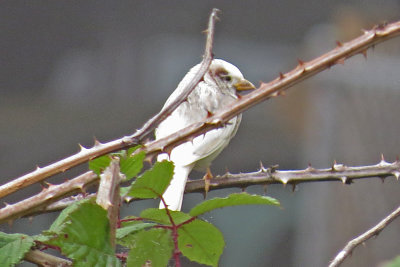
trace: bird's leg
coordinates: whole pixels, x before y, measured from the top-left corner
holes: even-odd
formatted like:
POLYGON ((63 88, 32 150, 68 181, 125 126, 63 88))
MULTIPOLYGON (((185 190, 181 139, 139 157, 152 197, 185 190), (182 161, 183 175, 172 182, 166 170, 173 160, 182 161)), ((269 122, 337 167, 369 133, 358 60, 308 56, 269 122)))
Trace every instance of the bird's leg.
POLYGON ((206 173, 203 178, 204 180, 204 186, 205 184, 204 189, 205 189, 204 192, 204 197, 205 199, 209 190, 210 184, 210 180, 214 177, 209 167, 207 167, 207 169, 206 173))

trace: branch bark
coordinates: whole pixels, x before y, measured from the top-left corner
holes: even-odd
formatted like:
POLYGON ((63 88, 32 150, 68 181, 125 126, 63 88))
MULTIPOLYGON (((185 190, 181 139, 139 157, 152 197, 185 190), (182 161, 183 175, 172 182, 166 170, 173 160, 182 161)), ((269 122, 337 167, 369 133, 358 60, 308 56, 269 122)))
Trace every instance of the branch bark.
POLYGON ((46 267, 55 267, 53 266, 62 267, 66 267, 73 266, 72 262, 46 253, 36 249, 30 251, 25 255, 24 260, 35 264, 39 266, 46 267))

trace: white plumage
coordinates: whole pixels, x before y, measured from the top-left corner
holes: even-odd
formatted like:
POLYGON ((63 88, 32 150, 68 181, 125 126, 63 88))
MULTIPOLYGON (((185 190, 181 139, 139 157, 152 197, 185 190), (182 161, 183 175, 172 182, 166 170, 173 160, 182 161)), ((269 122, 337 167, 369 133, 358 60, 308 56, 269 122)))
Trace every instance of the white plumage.
MULTIPOLYGON (((165 137, 196 122, 204 120, 209 113, 216 113, 223 108, 233 103, 237 99, 236 90, 243 90, 254 89, 254 87, 249 81, 245 80, 242 74, 237 67, 221 59, 214 59, 204 77, 188 97, 187 101, 183 102, 176 110, 159 125, 155 132, 157 139, 165 137)), ((241 120, 241 115, 239 115, 231 120, 224 127, 210 131, 193 139, 193 141, 184 143, 176 147, 171 152, 169 157, 167 154, 160 154, 157 159, 159 161, 166 159, 171 160, 175 166, 173 178, 163 197, 170 210, 180 210, 182 203, 185 186, 188 176, 192 169, 200 170, 204 170, 210 165, 212 161, 228 144, 231 138, 235 135, 241 120)), ((185 86, 193 77, 201 65, 199 63, 189 71, 165 103, 164 107, 166 106, 178 96, 185 86)), ((159 208, 165 208, 162 202, 159 208)))

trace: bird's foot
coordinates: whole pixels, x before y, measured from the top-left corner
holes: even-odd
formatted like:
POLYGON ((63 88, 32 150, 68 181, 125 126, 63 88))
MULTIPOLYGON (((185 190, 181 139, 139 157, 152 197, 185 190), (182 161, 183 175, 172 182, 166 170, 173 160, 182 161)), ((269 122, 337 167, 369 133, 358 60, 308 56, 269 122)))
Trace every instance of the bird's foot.
POLYGON ((208 192, 210 187, 210 180, 214 177, 212 173, 211 172, 210 168, 208 166, 206 173, 203 178, 204 182, 204 198, 206 198, 208 192))

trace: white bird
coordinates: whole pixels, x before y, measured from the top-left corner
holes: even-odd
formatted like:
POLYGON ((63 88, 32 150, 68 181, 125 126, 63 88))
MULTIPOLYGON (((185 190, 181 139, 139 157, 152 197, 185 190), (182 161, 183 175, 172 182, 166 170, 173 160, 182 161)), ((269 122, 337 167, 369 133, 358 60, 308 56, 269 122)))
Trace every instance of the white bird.
MULTIPOLYGON (((177 109, 161 123, 155 131, 156 139, 160 139, 178 131, 192 124, 203 120, 211 113, 213 114, 230 105, 237 100, 237 91, 255 89, 254 85, 245 79, 239 69, 230 63, 220 59, 214 59, 210 65, 209 69, 196 87, 188 97, 186 101, 179 105, 177 109)), ((201 170, 207 169, 212 162, 228 144, 231 139, 236 133, 241 120, 241 114, 229 121, 224 127, 212 130, 174 148, 168 156, 166 153, 158 155, 157 161, 161 161, 167 159, 173 162, 175 166, 173 178, 169 186, 163 195, 164 200, 170 210, 181 210, 184 191, 188 176, 192 169, 201 170)), ((176 89, 170 96, 165 103, 164 108, 180 94, 185 86, 193 77, 200 67, 200 63, 191 69, 181 81, 176 89)), ((160 208, 165 208, 164 204, 160 201, 160 208)))

